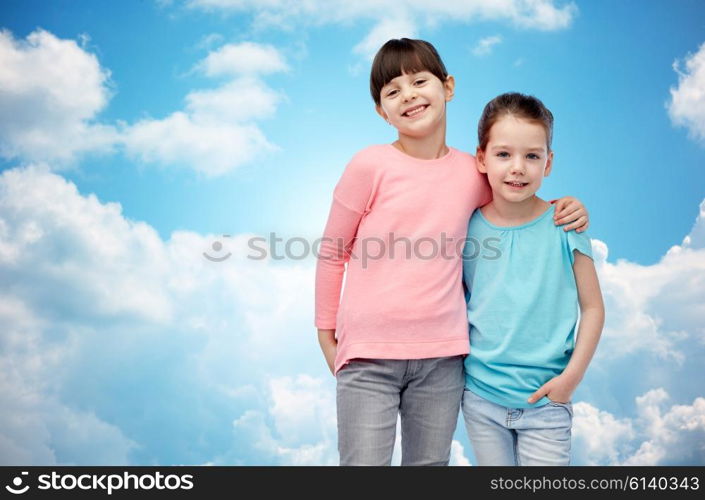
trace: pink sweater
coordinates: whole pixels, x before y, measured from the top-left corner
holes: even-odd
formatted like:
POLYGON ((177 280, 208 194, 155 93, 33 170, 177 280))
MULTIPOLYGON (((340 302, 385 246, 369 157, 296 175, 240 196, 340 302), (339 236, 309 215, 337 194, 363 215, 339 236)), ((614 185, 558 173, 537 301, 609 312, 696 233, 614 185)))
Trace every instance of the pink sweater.
POLYGON ((318 258, 316 276, 316 328, 335 329, 338 345, 335 366, 336 373, 352 358, 417 359, 467 354, 469 350, 468 325, 462 283, 462 254, 468 221, 474 209, 490 201, 491 193, 485 177, 476 170, 474 157, 453 148, 442 158, 431 160, 415 159, 389 144, 368 147, 356 154, 347 166, 334 191, 332 204, 318 258), (346 283, 340 300, 344 274, 346 283))

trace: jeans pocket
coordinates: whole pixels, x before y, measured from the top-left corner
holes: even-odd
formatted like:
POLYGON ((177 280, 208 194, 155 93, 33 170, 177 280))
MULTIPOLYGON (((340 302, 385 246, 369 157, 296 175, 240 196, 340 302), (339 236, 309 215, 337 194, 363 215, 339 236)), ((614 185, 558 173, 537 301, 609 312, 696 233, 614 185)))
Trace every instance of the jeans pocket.
POLYGON ((359 362, 364 360, 361 358, 353 358, 346 361, 336 374, 336 379, 339 379, 338 378, 343 371, 345 371, 346 376, 350 370, 355 368, 359 363, 359 362))
POLYGON ((573 415, 573 411, 572 402, 567 402, 567 403, 552 401, 550 399, 548 405, 550 406, 562 408, 566 409, 572 419, 573 415))

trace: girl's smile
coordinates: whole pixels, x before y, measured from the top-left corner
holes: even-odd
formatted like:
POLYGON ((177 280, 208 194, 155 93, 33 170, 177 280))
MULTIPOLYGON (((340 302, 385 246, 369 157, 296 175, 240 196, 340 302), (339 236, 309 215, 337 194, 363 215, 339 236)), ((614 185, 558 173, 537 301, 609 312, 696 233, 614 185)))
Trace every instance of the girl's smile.
POLYGON ((507 185, 511 188, 517 189, 519 190, 527 186, 528 186, 529 183, 517 181, 505 181, 504 183, 507 185))
POLYGON ((407 110, 402 113, 402 116, 409 118, 413 118, 417 117, 423 113, 429 106, 428 104, 424 104, 418 105, 413 106, 407 110))

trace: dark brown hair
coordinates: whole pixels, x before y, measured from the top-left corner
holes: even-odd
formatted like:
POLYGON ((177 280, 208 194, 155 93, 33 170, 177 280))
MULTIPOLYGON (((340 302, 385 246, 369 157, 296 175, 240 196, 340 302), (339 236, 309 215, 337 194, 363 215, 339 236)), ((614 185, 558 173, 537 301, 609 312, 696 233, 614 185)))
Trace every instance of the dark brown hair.
POLYGON ((382 88, 393 79, 405 73, 413 73, 423 71, 429 71, 444 83, 448 75, 447 71, 437 51, 430 42, 405 38, 388 40, 378 51, 372 64, 370 79, 370 91, 375 104, 379 106, 381 102, 380 95, 382 88))
POLYGON ((510 115, 538 123, 544 127, 546 134, 548 151, 551 150, 553 123, 553 115, 537 97, 513 92, 499 95, 490 101, 485 107, 478 124, 478 139, 479 149, 484 151, 488 143, 490 130, 494 123, 503 116, 510 115))

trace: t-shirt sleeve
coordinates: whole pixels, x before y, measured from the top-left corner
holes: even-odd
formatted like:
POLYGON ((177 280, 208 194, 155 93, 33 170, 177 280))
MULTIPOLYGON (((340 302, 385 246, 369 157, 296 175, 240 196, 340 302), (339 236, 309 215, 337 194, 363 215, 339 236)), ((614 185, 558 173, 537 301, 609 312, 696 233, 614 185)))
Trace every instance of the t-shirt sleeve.
POLYGON ((328 219, 320 246, 316 270, 315 289, 315 326, 320 329, 335 329, 345 268, 345 263, 349 261, 351 251, 359 225, 371 202, 373 188, 373 172, 354 157, 346 168, 334 190, 333 199, 328 219))
POLYGON ((566 232, 567 240, 567 244, 570 256, 571 266, 574 262, 574 251, 576 250, 590 258, 593 259, 590 237, 588 236, 586 232, 578 233, 574 230, 566 232))

